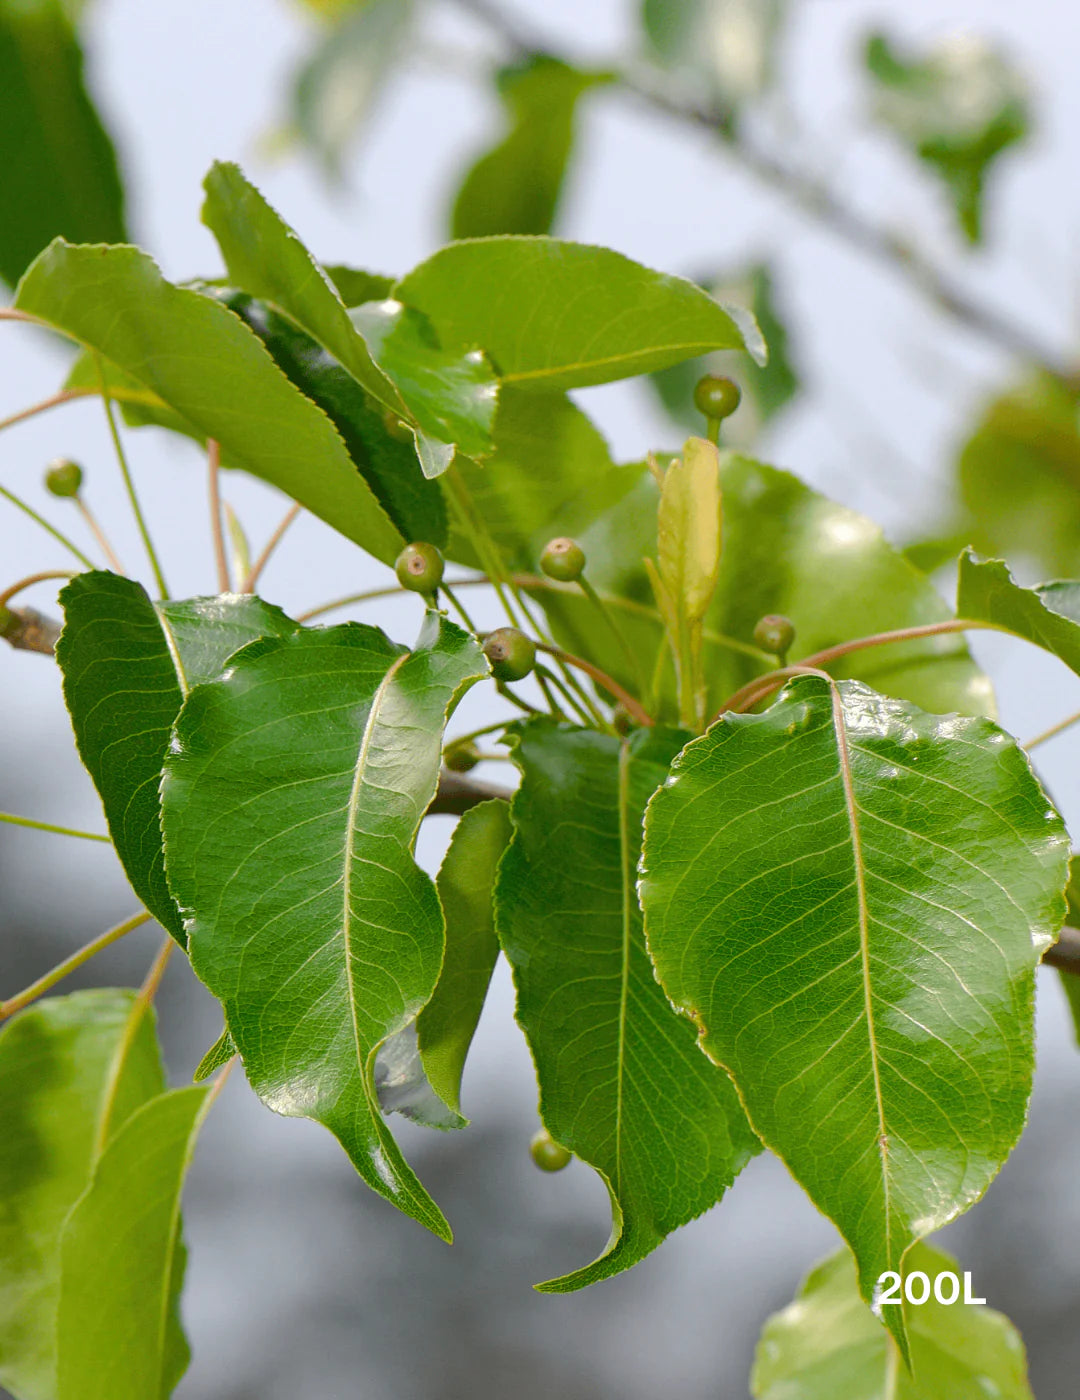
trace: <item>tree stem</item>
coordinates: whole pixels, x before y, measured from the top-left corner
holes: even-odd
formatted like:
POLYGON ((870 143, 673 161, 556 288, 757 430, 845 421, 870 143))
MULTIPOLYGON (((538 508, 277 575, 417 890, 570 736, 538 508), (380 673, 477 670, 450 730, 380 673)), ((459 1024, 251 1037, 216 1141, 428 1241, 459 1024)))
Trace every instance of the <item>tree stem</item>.
POLYGON ((269 560, 289 528, 304 508, 298 502, 294 502, 272 534, 261 552, 252 565, 246 576, 240 583, 238 591, 242 593, 252 593, 269 560))
POLYGON ((556 646, 542 642, 536 642, 537 649, 550 655, 567 666, 575 668, 587 674, 615 699, 622 704, 630 715, 639 725, 651 727, 655 722, 638 700, 627 692, 621 685, 589 661, 566 651, 556 646))
POLYGON ((126 572, 104 531, 81 494, 75 497, 74 503, 82 516, 85 523, 93 535, 102 551, 110 568, 119 575, 124 576, 126 572))
POLYGON ((150 919, 149 911, 143 910, 104 933, 86 945, 22 991, 0 1003, 0 1020, 5 1019, 23 1008, 42 995, 108 946, 150 919))
POLYGON ((113 406, 106 379, 103 361, 99 353, 95 351, 94 356, 98 374, 101 395, 110 433, 128 496, 140 535, 147 553, 160 597, 164 600, 168 599, 169 593, 153 543, 142 512, 122 443, 115 420, 113 406))
POLYGON ((72 570, 49 570, 35 573, 21 579, 0 592, 0 608, 6 606, 12 598, 25 589, 37 583, 50 580, 69 579, 74 576, 72 570))
POLYGON ((0 432, 39 414, 66 403, 93 395, 95 391, 89 388, 60 390, 58 393, 0 420, 0 432))
POLYGON ((87 570, 93 570, 96 566, 72 541, 18 496, 7 488, 0 484, 0 496, 2 496, 33 520, 69 551, 87 570))
POLYGON ((80 830, 43 822, 9 813, 0 812, 0 822, 6 823, 32 829, 88 840, 103 842, 111 844, 111 839, 107 834, 91 833, 80 830))
POLYGON ((212 538, 219 594, 231 592, 231 583, 226 550, 220 491, 220 447, 215 439, 207 439, 208 497, 212 538))

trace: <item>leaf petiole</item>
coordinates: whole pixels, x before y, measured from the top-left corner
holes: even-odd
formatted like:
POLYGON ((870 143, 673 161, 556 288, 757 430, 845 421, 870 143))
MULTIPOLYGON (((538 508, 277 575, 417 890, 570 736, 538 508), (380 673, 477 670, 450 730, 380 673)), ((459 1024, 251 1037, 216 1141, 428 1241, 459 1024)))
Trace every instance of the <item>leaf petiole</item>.
POLYGON ((72 837, 111 844, 111 839, 107 834, 92 833, 43 822, 13 814, 0 812, 0 822, 72 837))
POLYGON ((150 913, 144 909, 140 912, 103 933, 70 956, 22 991, 0 1003, 0 1020, 5 1019, 31 1003, 111 944, 151 919, 150 913))

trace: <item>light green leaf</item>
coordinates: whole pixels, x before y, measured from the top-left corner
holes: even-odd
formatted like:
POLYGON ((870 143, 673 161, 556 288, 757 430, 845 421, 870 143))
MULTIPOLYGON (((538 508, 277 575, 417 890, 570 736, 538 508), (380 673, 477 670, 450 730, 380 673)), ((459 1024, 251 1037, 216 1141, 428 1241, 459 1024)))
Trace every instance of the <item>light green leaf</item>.
POLYGON ((594 1263, 540 1286, 543 1291, 570 1291, 629 1268, 662 1242, 666 1235, 713 1206, 758 1147, 728 1077, 698 1052, 693 1028, 674 1014, 657 982, 645 948, 635 888, 642 812, 685 736, 673 731, 639 731, 625 742, 544 719, 520 727, 514 758, 524 777, 512 805, 514 837, 499 870, 495 913, 501 941, 515 976, 518 1019, 528 1038, 538 1071, 541 1116, 552 1137, 598 1170, 610 1191, 613 1221, 608 1247, 594 1263))
POLYGON ((324 264, 323 270, 334 286, 339 296, 347 308, 353 308, 366 302, 383 300, 390 295, 395 278, 340 264, 324 264))
POLYGON ((232 595, 167 603, 156 608, 139 583, 103 571, 76 576, 60 594, 66 620, 56 651, 79 753, 100 795, 114 846, 134 891, 158 921, 183 945, 183 927, 164 878, 158 783, 173 726, 188 687, 218 675, 230 653, 258 636, 293 631, 296 626, 283 612, 253 597, 232 595))
MULTIPOLYGON (((668 996, 699 1028, 703 1050, 732 1074, 755 1130, 838 1227, 857 1258, 861 1293, 868 1299, 881 1272, 899 1268, 910 1244, 956 1217, 980 1197, 1023 1131, 1032 1073, 1034 968, 1063 921, 1068 852, 1066 831, 1015 742, 987 720, 931 716, 854 683, 800 677, 761 715, 728 715, 683 752, 647 814, 641 889, 650 952, 668 996)), ((904 1342, 898 1310, 886 1308, 884 1320, 904 1342)))
POLYGON ((721 553, 721 500, 718 450, 713 444, 699 437, 692 437, 686 442, 682 455, 669 465, 664 476, 657 516, 659 577, 683 619, 689 624, 700 623, 706 614, 716 589, 721 553))
POLYGON ((189 1086, 160 1095, 137 1109, 114 1136, 97 1164, 91 1184, 68 1218, 61 1241, 61 1284, 58 1317, 58 1400, 162 1400, 172 1394, 191 1358, 179 1321, 179 1298, 186 1256, 180 1236, 180 1196, 201 1125, 214 1098, 211 1088, 189 1086))
MULTIPOLYGON (((1073 927, 1080 927, 1080 857, 1073 855, 1070 860, 1069 873, 1069 883, 1066 891, 1067 909, 1067 923, 1073 927)), ((1073 1021, 1077 1042, 1080 1046, 1080 974, 1064 969, 1059 969, 1059 974, 1073 1021)))
POLYGON ((193 1082, 200 1083, 224 1066, 237 1053, 231 1038, 226 1028, 201 1059, 192 1076, 193 1082))
POLYGON ((377 1191, 446 1239, 450 1231, 440 1212, 410 1170, 381 1116, 373 1072, 380 1045, 412 1023, 437 984, 444 946, 444 920, 433 881, 414 863, 413 846, 420 821, 436 789, 444 722, 462 692, 488 670, 477 642, 432 613, 415 652, 396 646, 376 629, 355 624, 263 640, 235 656, 222 680, 192 691, 177 724, 162 786, 168 877, 184 916, 194 969, 224 1005, 227 1025, 256 1093, 277 1112, 319 1120, 339 1138, 362 1177, 377 1191))
MULTIPOLYGON (((914 1374, 907 1371, 891 1343, 859 1295, 850 1254, 843 1249, 813 1270, 803 1285, 795 1302, 765 1323, 750 1382, 754 1400, 991 1400, 1034 1400, 1026 1376, 1026 1359, 1020 1335, 1006 1317, 984 1306, 939 1303, 933 1294, 923 1306, 903 1305, 909 1329, 914 1374)), ((933 1286, 941 1273, 963 1278, 953 1257, 920 1243, 908 1254, 908 1272, 923 1271, 933 1286)), ((950 1296, 953 1284, 946 1279, 940 1286, 943 1296, 950 1296)), ((900 1307, 886 1306, 882 1311, 900 1311, 900 1307)))
POLYGON ((61 0, 0 0, 0 167, 3 171, 3 191, 0 197, 0 277, 13 286, 33 259, 58 234, 75 241, 125 241, 124 194, 113 146, 84 84, 82 52, 69 9, 61 0))
POLYGON ((553 226, 572 149, 577 103, 586 90, 607 80, 605 75, 583 72, 547 55, 533 54, 495 74, 496 89, 504 107, 508 129, 503 139, 470 167, 457 194, 452 213, 452 238, 462 239, 504 234, 548 234, 553 226))
POLYGON ((776 49, 787 9, 786 0, 643 0, 642 22, 651 57, 679 75, 684 86, 691 84, 699 100, 716 102, 729 114, 760 95, 774 83, 776 49))
POLYGON ((944 180, 953 198, 959 222, 969 242, 977 244, 982 238, 982 202, 986 171, 1005 149, 1025 138, 1030 124, 1027 86, 1007 58, 979 36, 964 33, 947 36, 922 58, 907 59, 885 34, 872 34, 866 44, 865 65, 875 85, 875 115, 944 180))
POLYGON ((989 623, 1012 632, 1057 656, 1080 675, 1080 581, 1065 580, 1043 584, 1029 589, 1016 584, 1004 562, 997 560, 981 560, 966 550, 959 560, 957 604, 958 616, 989 623))
POLYGON ((745 347, 744 335, 733 318, 704 292, 683 279, 654 272, 609 249, 546 238, 509 236, 458 242, 440 250, 396 285, 393 296, 428 315, 445 350, 483 348, 504 385, 547 391, 589 386, 649 372, 714 349, 745 347))
POLYGON ((32 264, 17 288, 16 305, 93 348, 141 382, 198 431, 217 440, 229 461, 270 482, 386 563, 392 561, 404 543, 350 459, 341 438, 324 414, 288 381, 253 334, 219 302, 196 291, 168 284, 149 257, 135 248, 75 247, 57 240, 32 264))
POLYGON ((419 1051, 426 1075, 433 1089, 449 1107, 460 1114, 460 1089, 465 1060, 481 1013, 499 949, 494 923, 493 900, 496 868, 511 836, 507 803, 492 799, 469 809, 461 816, 438 874, 437 887, 446 920, 446 949, 438 984, 417 1022, 419 1051))
POLYGON ((0 1029, 0 1200, 0 1383, 22 1400, 56 1400, 56 1316, 60 1282, 60 1237, 65 1218, 90 1181, 93 1165, 102 1148, 142 1103, 165 1090, 152 1009, 133 992, 98 988, 37 1002, 0 1029))

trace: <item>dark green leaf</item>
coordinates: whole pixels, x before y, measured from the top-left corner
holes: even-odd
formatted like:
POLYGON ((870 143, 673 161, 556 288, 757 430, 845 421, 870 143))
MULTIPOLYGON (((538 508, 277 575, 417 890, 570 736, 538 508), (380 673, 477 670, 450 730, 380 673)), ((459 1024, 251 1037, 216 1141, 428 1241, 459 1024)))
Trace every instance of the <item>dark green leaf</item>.
POLYGON ((391 563, 404 543, 352 462, 338 433, 323 413, 290 384, 258 340, 229 310, 208 296, 166 282, 151 259, 134 248, 73 247, 58 240, 35 261, 22 280, 16 294, 16 306, 69 333, 136 378, 201 433, 218 440, 227 459, 275 485, 383 561, 391 563))
POLYGON ((60 1235, 66 1216, 88 1185, 95 1160, 108 1140, 141 1104, 165 1089, 151 1007, 127 990, 97 989, 38 1002, 0 1029, 0 1195, 0 1274, 0 1382, 23 1400, 56 1400, 56 1315, 60 1282, 60 1235))
POLYGON ((583 93, 606 78, 602 75, 586 73, 545 55, 531 55, 514 65, 498 71, 495 86, 505 109, 508 130, 502 140, 469 169, 458 192, 452 212, 452 238, 461 239, 504 234, 548 234, 553 226, 573 143, 577 102, 583 93))
MULTIPOLYGON (((1005 1316, 983 1306, 938 1303, 933 1294, 924 1306, 904 1306, 908 1324, 914 1374, 907 1372, 887 1337, 859 1295, 851 1255, 845 1249, 812 1270, 794 1303, 765 1323, 750 1383, 755 1400, 945 1400, 1034 1400, 1027 1381, 1024 1349, 1019 1334, 1005 1316)), ((905 1271, 923 1271, 933 1285, 941 1273, 963 1278, 953 1257, 919 1243, 909 1253, 905 1271)), ((950 1280, 940 1286, 944 1296, 952 1293, 950 1280)), ((900 1311, 899 1307, 886 1306, 881 1311, 900 1311)))
POLYGON ((228 596, 169 603, 156 608, 139 583, 101 571, 76 576, 60 593, 66 620, 56 651, 79 753, 99 792, 115 848, 135 892, 158 921, 183 945, 183 927, 164 878, 158 786, 172 727, 188 687, 217 675, 232 651, 259 636, 292 631, 297 626, 279 610, 253 597, 228 596))
POLYGON ((693 1027, 674 1015, 654 975, 645 947, 635 887, 642 814, 685 736, 673 731, 640 731, 625 742, 541 719, 520 728, 514 758, 524 777, 512 805, 514 837, 499 869, 496 914, 502 946, 514 971, 519 1020, 530 1042, 540 1082, 542 1119, 554 1139, 597 1168, 612 1198, 612 1235, 606 1250, 594 1263, 541 1286, 546 1291, 569 1291, 629 1268, 662 1242, 665 1236, 712 1206, 758 1147, 728 1077, 699 1052, 693 1027))
POLYGON ((436 789, 444 721, 462 692, 488 670, 476 641, 432 613, 416 651, 399 648, 376 629, 354 624, 264 640, 235 655, 224 679, 191 692, 177 725, 162 787, 169 881, 183 911, 194 969, 225 1006, 227 1025, 255 1090, 276 1112, 319 1120, 339 1138, 363 1178, 388 1199, 447 1239, 450 1231, 438 1209, 409 1169, 382 1118, 374 1081, 375 1059, 383 1042, 412 1023, 438 982, 445 926, 434 884, 412 858, 417 827, 436 789))
POLYGON ((961 227, 971 244, 980 242, 982 234, 982 197, 987 170, 1005 149, 1027 137, 1029 125, 1029 106, 1025 82, 1005 57, 976 35, 958 34, 944 39, 923 58, 907 59, 884 34, 873 34, 866 43, 866 66, 875 86, 876 116, 926 163, 935 169, 950 190, 961 227))
POLYGON ((484 349, 504 385, 549 391, 603 383, 656 370, 714 349, 745 347, 764 360, 764 343, 748 342, 733 317, 700 289, 683 279, 654 272, 609 249, 540 237, 504 237, 458 242, 439 251, 396 284, 394 296, 428 315, 445 349, 484 349))
POLYGON ((786 0, 705 0, 643 0, 642 22, 651 57, 678 75, 684 88, 689 85, 699 100, 716 104, 724 113, 733 116, 741 105, 761 95, 773 83, 777 45, 787 8, 786 0))
POLYGON ((446 919, 446 949, 437 987, 417 1021, 419 1051, 429 1083, 444 1102, 456 1112, 460 1112, 460 1088, 465 1061, 485 999, 499 949, 494 923, 493 900, 496 868, 511 835, 507 803, 493 799, 467 810, 459 821, 437 877, 437 888, 446 919))
POLYGON ((1016 584, 1004 562, 997 560, 981 560, 966 550, 959 560, 957 611, 959 617, 986 622, 1010 631, 1057 656, 1076 673, 1080 674, 1080 581, 1056 581, 1028 589, 1016 584))
POLYGON ((13 285, 38 253, 58 234, 75 241, 125 242, 124 195, 114 150, 83 82, 83 55, 66 5, 60 0, 0 0, 0 167, 3 171, 3 192, 0 198, 0 277, 13 285))
POLYGON ((187 1087, 162 1094, 137 1109, 115 1135, 98 1161, 90 1186, 66 1221, 61 1244, 61 1283, 58 1316, 58 1400, 162 1400, 172 1394, 191 1358, 179 1319, 179 1297, 186 1257, 180 1235, 180 1197, 199 1131, 214 1096, 208 1087, 187 1087))
MULTIPOLYGON (((865 1299, 883 1270, 898 1269, 910 1244, 957 1216, 980 1197, 1023 1130, 1032 1072, 1034 968, 1063 921, 1068 849, 1065 829, 1015 742, 987 720, 932 716, 852 682, 833 683, 811 675, 795 680, 763 715, 728 715, 683 752, 647 814, 641 889, 650 951, 668 996, 699 1028, 703 1050, 732 1073, 752 1124, 853 1247, 865 1299)), ((884 1320, 902 1342, 899 1310, 886 1308, 884 1320)))

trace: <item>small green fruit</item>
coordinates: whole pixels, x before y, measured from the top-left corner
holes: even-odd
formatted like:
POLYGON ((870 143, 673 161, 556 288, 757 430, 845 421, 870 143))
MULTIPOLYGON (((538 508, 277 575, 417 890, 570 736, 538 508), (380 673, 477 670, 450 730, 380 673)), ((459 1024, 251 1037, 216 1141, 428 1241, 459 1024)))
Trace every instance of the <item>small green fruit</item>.
POLYGON ((484 642, 483 649, 495 678, 500 681, 509 682, 519 681, 531 672, 535 664, 536 650, 534 642, 516 627, 502 627, 488 634, 484 642))
POLYGON ((395 572, 402 587, 408 590, 430 595, 435 592, 442 580, 444 571, 444 560, 440 551, 433 545, 421 542, 414 542, 406 546, 399 555, 395 563, 395 572))
POLYGON ((44 482, 47 490, 56 497, 65 498, 72 498, 78 495, 83 481, 83 471, 78 463, 71 459, 59 458, 50 464, 45 473, 44 482))
POLYGON ((616 732, 621 737, 627 737, 635 727, 635 723, 625 705, 620 702, 614 708, 612 722, 616 732))
POLYGON ((559 582, 570 583, 577 581, 583 573, 586 562, 586 555, 580 546, 572 539, 565 537, 558 537, 550 541, 545 547, 540 558, 540 568, 549 577, 559 582))
POLYGON ((564 1147, 555 1141, 543 1127, 533 1137, 530 1144, 530 1152, 535 1165, 543 1171, 552 1172, 561 1170, 567 1166, 572 1158, 572 1154, 564 1147))
POLYGON ((476 744, 471 741, 460 741, 449 745, 443 751, 443 763, 448 770, 455 772, 467 772, 474 768, 481 760, 481 754, 476 744))
POLYGON ((790 651, 796 636, 795 628, 790 619, 782 615, 766 615, 756 624, 753 635, 754 643, 762 650, 783 657, 790 651))
POLYGON ((735 382, 726 376, 706 375, 699 380, 694 390, 694 400, 697 410, 709 420, 718 421, 725 419, 735 412, 741 401, 741 390, 735 382))

